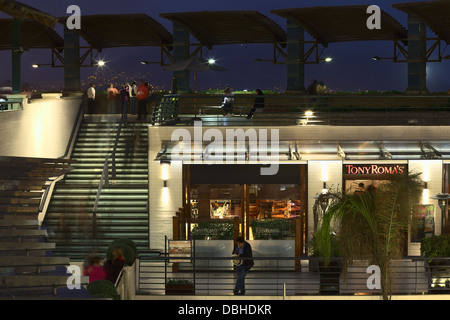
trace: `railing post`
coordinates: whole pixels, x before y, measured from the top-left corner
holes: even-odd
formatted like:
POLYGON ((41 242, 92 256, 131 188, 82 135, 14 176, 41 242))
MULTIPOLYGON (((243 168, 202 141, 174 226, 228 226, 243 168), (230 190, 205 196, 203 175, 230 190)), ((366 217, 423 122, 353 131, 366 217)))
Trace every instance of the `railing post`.
POLYGON ((295 267, 295 271, 301 271, 301 260, 297 259, 298 258, 302 255, 303 247, 303 218, 302 216, 299 216, 295 217, 295 267))
POLYGON ((236 243, 236 241, 239 236, 239 217, 234 217, 233 220, 233 243, 236 243))
POLYGON ((180 220, 178 216, 173 216, 173 234, 172 239, 175 240, 179 240, 180 238, 180 220))

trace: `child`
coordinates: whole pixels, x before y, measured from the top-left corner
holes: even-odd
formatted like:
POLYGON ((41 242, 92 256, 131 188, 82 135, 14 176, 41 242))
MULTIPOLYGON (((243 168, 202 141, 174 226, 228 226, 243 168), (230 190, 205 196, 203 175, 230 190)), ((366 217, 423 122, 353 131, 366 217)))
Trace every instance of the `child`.
POLYGON ((96 280, 102 280, 106 278, 106 274, 101 264, 101 258, 98 256, 91 256, 86 259, 86 266, 84 269, 83 275, 85 276, 89 276, 89 283, 90 283, 96 280))

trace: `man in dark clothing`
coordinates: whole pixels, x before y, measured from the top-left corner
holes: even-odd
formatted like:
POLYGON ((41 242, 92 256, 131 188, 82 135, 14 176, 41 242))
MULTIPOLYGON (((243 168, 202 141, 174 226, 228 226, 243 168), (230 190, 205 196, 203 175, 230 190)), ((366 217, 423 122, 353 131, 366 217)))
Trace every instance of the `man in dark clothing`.
POLYGON ((249 119, 251 119, 252 118, 254 113, 262 112, 265 105, 263 92, 262 91, 261 89, 256 89, 255 91, 257 94, 256 98, 255 96, 254 104, 250 112, 246 118, 249 119))
POLYGON ((252 257, 252 248, 250 244, 245 241, 243 237, 238 237, 232 254, 236 255, 243 258, 237 266, 235 263, 235 268, 237 276, 236 284, 234 291, 233 291, 235 295, 245 295, 245 277, 251 268, 253 267, 254 263, 253 259, 246 259, 252 257))

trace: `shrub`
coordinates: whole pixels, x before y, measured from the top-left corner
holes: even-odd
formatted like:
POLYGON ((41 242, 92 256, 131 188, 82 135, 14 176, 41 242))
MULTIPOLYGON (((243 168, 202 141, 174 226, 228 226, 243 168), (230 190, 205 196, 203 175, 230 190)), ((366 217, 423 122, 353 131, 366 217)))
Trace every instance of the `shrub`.
POLYGON ((427 237, 422 240, 421 250, 421 254, 427 258, 442 257, 450 257, 450 235, 439 235, 437 236, 427 237))
POLYGON ((90 294, 95 298, 110 298, 114 300, 118 300, 119 298, 119 294, 118 296, 117 290, 113 283, 108 280, 96 280, 88 284, 87 289, 90 294))
POLYGON ((113 241, 112 241, 107 250, 106 255, 107 260, 111 260, 114 258, 113 253, 113 248, 118 247, 122 248, 124 256, 125 262, 127 265, 131 266, 134 262, 137 256, 137 248, 135 244, 132 240, 123 238, 119 239, 117 239, 113 241))

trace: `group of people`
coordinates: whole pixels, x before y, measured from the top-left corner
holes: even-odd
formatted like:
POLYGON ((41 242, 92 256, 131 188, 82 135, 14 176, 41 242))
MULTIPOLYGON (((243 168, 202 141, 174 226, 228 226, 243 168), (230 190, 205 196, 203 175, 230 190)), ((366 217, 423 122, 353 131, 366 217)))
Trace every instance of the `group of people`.
POLYGON ((96 280, 108 280, 115 284, 125 264, 124 254, 122 248, 116 246, 113 250, 113 258, 110 260, 106 260, 102 263, 101 257, 97 256, 90 256, 86 258, 83 276, 89 276, 89 283, 90 283, 96 280))
MULTIPOLYGON (((223 99, 222 104, 223 116, 234 116, 232 108, 234 101, 234 95, 230 87, 226 87, 223 93, 223 99)), ((254 102, 252 108, 246 118, 251 119, 255 113, 262 112, 265 105, 264 97, 263 93, 261 89, 256 89, 255 91, 257 95, 254 102)))
MULTIPOLYGON (((142 80, 138 84, 135 80, 131 84, 128 82, 124 85, 122 85, 120 91, 112 84, 107 88, 106 93, 108 104, 108 111, 112 112, 115 110, 117 102, 119 99, 121 112, 124 117, 124 122, 127 123, 128 104, 130 107, 130 114, 135 115, 137 106, 138 121, 140 119, 145 120, 147 115, 147 103, 155 98, 151 93, 153 89, 151 85, 147 82, 142 80)), ((91 114, 95 112, 96 87, 95 83, 91 83, 87 91, 88 105, 88 110, 91 114)))

